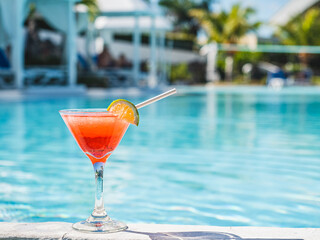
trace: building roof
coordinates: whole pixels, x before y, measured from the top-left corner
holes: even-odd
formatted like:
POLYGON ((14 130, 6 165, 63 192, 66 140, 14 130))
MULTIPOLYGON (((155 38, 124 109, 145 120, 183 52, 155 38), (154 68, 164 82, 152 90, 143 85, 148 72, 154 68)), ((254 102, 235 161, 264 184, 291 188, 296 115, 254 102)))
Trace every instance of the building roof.
MULTIPOLYGON (((101 16, 96 19, 95 26, 98 29, 104 29, 123 32, 129 31, 132 32, 132 31, 135 27, 135 18, 131 16, 125 17, 109 17, 101 16)), ((168 31, 172 30, 172 26, 171 22, 166 19, 165 17, 161 16, 157 16, 155 19, 155 25, 156 31, 168 31)), ((149 32, 152 24, 151 22, 151 18, 148 16, 141 16, 143 17, 139 17, 139 26, 142 31, 146 31, 149 32)))
POLYGON ((149 12, 150 14, 150 6, 145 2, 141 0, 118 0, 114 1, 106 0, 97 0, 97 4, 99 8, 100 12, 101 15, 105 15, 105 14, 109 16, 116 15, 116 16, 123 15, 127 16, 131 14, 139 14, 148 15, 149 12))
MULTIPOLYGON (((135 17, 139 15, 139 26, 141 31, 147 31, 149 32, 152 25, 152 21, 151 17, 154 16, 155 18, 155 27, 156 31, 169 31, 173 29, 172 24, 169 19, 165 17, 161 8, 158 4, 149 4, 142 0, 96 0, 99 8, 99 17, 95 21, 95 27, 100 30, 109 30, 119 32, 132 32, 135 27, 135 17)), ((79 4, 75 8, 76 12, 82 15, 81 20, 78 16, 78 31, 84 30, 87 26, 87 17, 83 15, 87 13, 87 6, 79 4)))
POLYGON ((270 23, 276 25, 283 25, 287 23, 290 19, 304 12, 309 8, 315 5, 320 0, 291 0, 286 4, 271 18, 270 23))

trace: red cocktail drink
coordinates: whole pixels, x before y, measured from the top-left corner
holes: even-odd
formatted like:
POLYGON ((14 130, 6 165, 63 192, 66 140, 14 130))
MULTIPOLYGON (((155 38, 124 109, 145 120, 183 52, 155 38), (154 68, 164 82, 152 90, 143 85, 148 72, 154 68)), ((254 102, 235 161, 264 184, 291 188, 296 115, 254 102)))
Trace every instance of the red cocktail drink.
POLYGON ((84 153, 88 156, 92 163, 95 171, 96 186, 95 207, 90 217, 86 220, 73 224, 73 228, 81 231, 92 232, 115 232, 127 229, 127 227, 124 223, 112 220, 107 214, 104 207, 103 196, 103 174, 106 161, 118 145, 130 124, 138 126, 139 122, 139 117, 138 108, 141 108, 177 92, 173 89, 136 105, 126 100, 122 99, 115 100, 109 105, 108 110, 102 109, 77 109, 63 110, 59 111, 64 121, 78 144, 84 153))
POLYGON ((76 109, 72 110, 61 110, 60 113, 64 121, 78 144, 84 153, 88 156, 92 163, 95 171, 96 186, 95 207, 92 213, 88 219, 74 224, 73 228, 81 231, 92 232, 115 232, 124 230, 128 227, 124 223, 112 220, 107 214, 104 207, 103 194, 103 175, 105 162, 118 145, 126 131, 130 123, 122 119, 116 115, 107 111, 104 109, 76 109))
POLYGON ((80 112, 76 114, 65 113, 61 113, 62 117, 76 141, 82 150, 90 159, 93 165, 97 162, 101 162, 105 163, 107 159, 118 145, 126 131, 128 127, 129 123, 119 118, 115 115, 109 112, 95 113, 89 114, 85 112, 82 113, 80 112))

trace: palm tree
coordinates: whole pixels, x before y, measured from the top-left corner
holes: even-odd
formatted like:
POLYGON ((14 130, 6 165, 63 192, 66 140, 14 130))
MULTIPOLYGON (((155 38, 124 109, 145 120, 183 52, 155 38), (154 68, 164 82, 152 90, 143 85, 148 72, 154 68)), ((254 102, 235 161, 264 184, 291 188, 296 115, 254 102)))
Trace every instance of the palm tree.
MULTIPOLYGON (((309 45, 313 46, 320 45, 320 10, 315 8, 309 10, 303 15, 299 15, 293 18, 286 24, 282 26, 278 26, 275 36, 279 38, 282 43, 286 45, 305 45, 303 46, 309 45)), ((309 58, 310 58, 310 54, 304 53, 299 53, 299 57, 300 61, 303 65, 307 66, 309 58)))
MULTIPOLYGON (((94 22, 97 17, 99 14, 99 8, 97 2, 97 0, 82 0, 76 4, 82 4, 86 6, 88 10, 88 20, 89 20, 85 34, 86 36, 86 45, 85 47, 87 56, 90 56, 89 46, 92 41, 93 41, 94 37, 94 22)), ((91 57, 87 57, 87 62, 88 60, 90 70, 93 70, 95 66, 95 65, 91 57)))
POLYGON ((88 10, 88 13, 90 22, 93 22, 98 15, 99 11, 98 5, 97 4, 97 0, 82 0, 76 4, 82 4, 86 6, 87 6, 88 10))
POLYGON ((195 9, 193 8, 201 9, 205 11, 209 11, 211 4, 216 0, 204 0, 200 1, 190 0, 160 0, 158 5, 165 7, 168 15, 173 17, 175 29, 175 32, 194 38, 197 36, 198 31, 200 27, 199 23, 191 16, 189 14, 190 9, 195 9))
MULTIPOLYGON (((255 13, 255 10, 249 7, 243 9, 240 4, 234 4, 231 9, 230 12, 222 11, 218 13, 214 13, 200 9, 194 9, 189 12, 190 16, 194 17, 200 24, 207 34, 208 42, 225 43, 230 44, 234 44, 238 43, 239 39, 249 32, 257 29, 261 24, 260 22, 256 22, 252 23, 248 21, 249 17, 255 13)), ((226 79, 231 81, 232 77, 232 72, 233 58, 234 52, 227 52, 226 63, 226 79)))

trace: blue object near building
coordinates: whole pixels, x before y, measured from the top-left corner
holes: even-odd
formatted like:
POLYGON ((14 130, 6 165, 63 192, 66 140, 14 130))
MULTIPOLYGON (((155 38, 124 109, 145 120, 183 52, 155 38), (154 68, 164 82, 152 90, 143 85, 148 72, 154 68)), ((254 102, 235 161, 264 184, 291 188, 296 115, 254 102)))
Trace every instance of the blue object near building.
POLYGON ((0 48, 0 68, 6 69, 10 68, 10 63, 8 59, 4 50, 0 48))
POLYGON ((270 81, 273 79, 281 79, 285 82, 283 83, 286 83, 287 76, 285 72, 281 69, 280 68, 275 72, 268 72, 267 81, 267 85, 269 85, 270 81))

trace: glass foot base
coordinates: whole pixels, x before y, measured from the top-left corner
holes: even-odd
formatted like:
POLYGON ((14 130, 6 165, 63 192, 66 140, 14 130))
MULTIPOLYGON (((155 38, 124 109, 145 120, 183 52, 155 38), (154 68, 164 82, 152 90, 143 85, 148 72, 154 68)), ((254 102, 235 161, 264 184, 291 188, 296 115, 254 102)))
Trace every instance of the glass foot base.
POLYGON ((90 216, 87 220, 83 221, 73 224, 73 228, 79 231, 95 233, 109 233, 121 231, 125 230, 128 228, 126 224, 118 221, 113 220, 109 217, 108 216, 100 218, 90 216))

